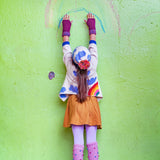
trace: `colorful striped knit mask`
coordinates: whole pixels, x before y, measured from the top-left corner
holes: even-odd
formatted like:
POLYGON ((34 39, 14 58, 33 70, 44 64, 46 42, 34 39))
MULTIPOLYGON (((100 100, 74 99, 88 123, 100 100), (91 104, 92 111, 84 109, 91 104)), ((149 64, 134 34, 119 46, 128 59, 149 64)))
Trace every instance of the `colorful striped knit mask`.
POLYGON ((86 47, 80 46, 78 46, 73 52, 72 56, 74 63, 78 65, 80 69, 85 70, 90 66, 91 55, 89 51, 86 47))

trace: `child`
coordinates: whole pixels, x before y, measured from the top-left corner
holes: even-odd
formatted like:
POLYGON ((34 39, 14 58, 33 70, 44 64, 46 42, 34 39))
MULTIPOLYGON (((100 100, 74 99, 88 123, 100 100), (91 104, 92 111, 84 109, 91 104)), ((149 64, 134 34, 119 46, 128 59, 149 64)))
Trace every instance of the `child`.
POLYGON ((58 96, 64 101, 68 98, 67 106, 65 114, 63 126, 66 127, 72 127, 73 136, 74 136, 73 156, 73 160, 83 160, 84 142, 84 129, 86 129, 86 139, 88 154, 88 160, 98 160, 99 155, 98 154, 98 147, 96 137, 97 128, 100 129, 102 128, 101 123, 101 118, 99 106, 97 99, 101 99, 102 95, 96 71, 98 60, 96 41, 96 35, 95 20, 94 16, 90 12, 87 16, 87 21, 85 20, 86 24, 88 25, 89 31, 90 40, 89 45, 89 50, 85 47, 81 46, 78 47, 72 52, 69 41, 71 23, 69 16, 65 15, 62 22, 63 26, 63 30, 62 34, 63 40, 63 54, 64 52, 63 60, 65 64, 67 71, 64 83, 58 96))

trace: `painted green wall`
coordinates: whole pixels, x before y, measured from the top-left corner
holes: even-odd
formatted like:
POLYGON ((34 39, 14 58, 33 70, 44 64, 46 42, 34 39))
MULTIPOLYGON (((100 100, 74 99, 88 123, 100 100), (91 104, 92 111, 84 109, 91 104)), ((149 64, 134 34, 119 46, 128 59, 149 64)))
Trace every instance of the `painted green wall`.
MULTIPOLYGON (((97 138, 99 144, 100 160, 160 160, 160 155, 159 151, 160 145, 160 83, 160 22, 160 0, 154 0, 78 0, 40 0, 0 0, 0 160, 72 160, 72 147, 73 141, 71 129, 66 129, 62 127, 66 104, 62 102, 58 97, 65 75, 65 67, 62 61, 61 33, 62 28, 57 27, 64 13, 69 13, 73 21, 70 40, 72 49, 79 45, 88 46, 88 31, 87 27, 83 22, 88 11, 92 12, 96 15, 97 39, 99 58, 98 70, 99 78, 104 98, 100 103, 103 129, 98 131, 97 138), (55 72, 55 78, 51 80, 48 79, 48 74, 51 70, 55 72)), ((85 160, 87 159, 87 152, 85 151, 85 160)))

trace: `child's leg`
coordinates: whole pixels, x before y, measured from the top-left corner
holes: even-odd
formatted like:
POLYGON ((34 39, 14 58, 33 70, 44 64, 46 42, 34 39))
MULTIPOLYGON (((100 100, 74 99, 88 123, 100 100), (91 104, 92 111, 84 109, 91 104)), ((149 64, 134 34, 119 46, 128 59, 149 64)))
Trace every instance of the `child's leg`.
POLYGON ((84 145, 84 125, 72 125, 72 130, 74 138, 74 144, 77 144, 84 145))
POLYGON ((74 142, 73 153, 73 160, 81 160, 79 159, 83 160, 83 156, 84 144, 84 125, 72 125, 72 130, 74 138, 74 142))
POLYGON ((87 145, 88 155, 88 159, 91 160, 98 160, 99 155, 98 150, 98 145, 96 140, 97 126, 88 126, 87 124, 86 129, 86 139, 87 145))
POLYGON ((97 126, 91 126, 87 125, 85 126, 86 128, 86 143, 89 144, 95 142, 96 142, 96 136, 97 130, 97 126))

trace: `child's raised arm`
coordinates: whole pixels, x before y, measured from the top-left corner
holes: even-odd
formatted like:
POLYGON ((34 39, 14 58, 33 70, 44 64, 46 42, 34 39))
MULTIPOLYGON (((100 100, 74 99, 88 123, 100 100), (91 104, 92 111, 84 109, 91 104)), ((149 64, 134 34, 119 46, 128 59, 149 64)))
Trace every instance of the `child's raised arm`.
POLYGON ((95 34, 91 34, 90 36, 90 40, 92 40, 96 41, 96 35, 95 34))
POLYGON ((63 60, 66 66, 66 67, 68 71, 68 66, 69 68, 72 63, 72 51, 70 45, 69 39, 71 26, 72 21, 71 23, 69 15, 66 14, 63 18, 62 24, 63 28, 62 32, 63 42, 62 44, 63 50, 64 57, 63 55, 63 60))
POLYGON ((63 26, 62 36, 63 38, 63 42, 69 41, 70 31, 72 21, 71 23, 70 19, 70 16, 66 14, 63 18, 62 24, 63 26))
POLYGON ((96 31, 95 22, 95 18, 93 14, 92 13, 88 13, 87 17, 87 21, 85 20, 84 20, 88 26, 89 30, 90 41, 91 40, 97 41, 96 40, 96 31))
POLYGON ((89 50, 91 54, 91 62, 93 65, 95 69, 96 70, 98 62, 98 55, 97 51, 96 38, 96 32, 95 19, 94 15, 90 13, 88 13, 87 18, 87 22, 85 19, 86 24, 88 25, 89 31, 89 35, 90 39, 89 44, 89 50))

